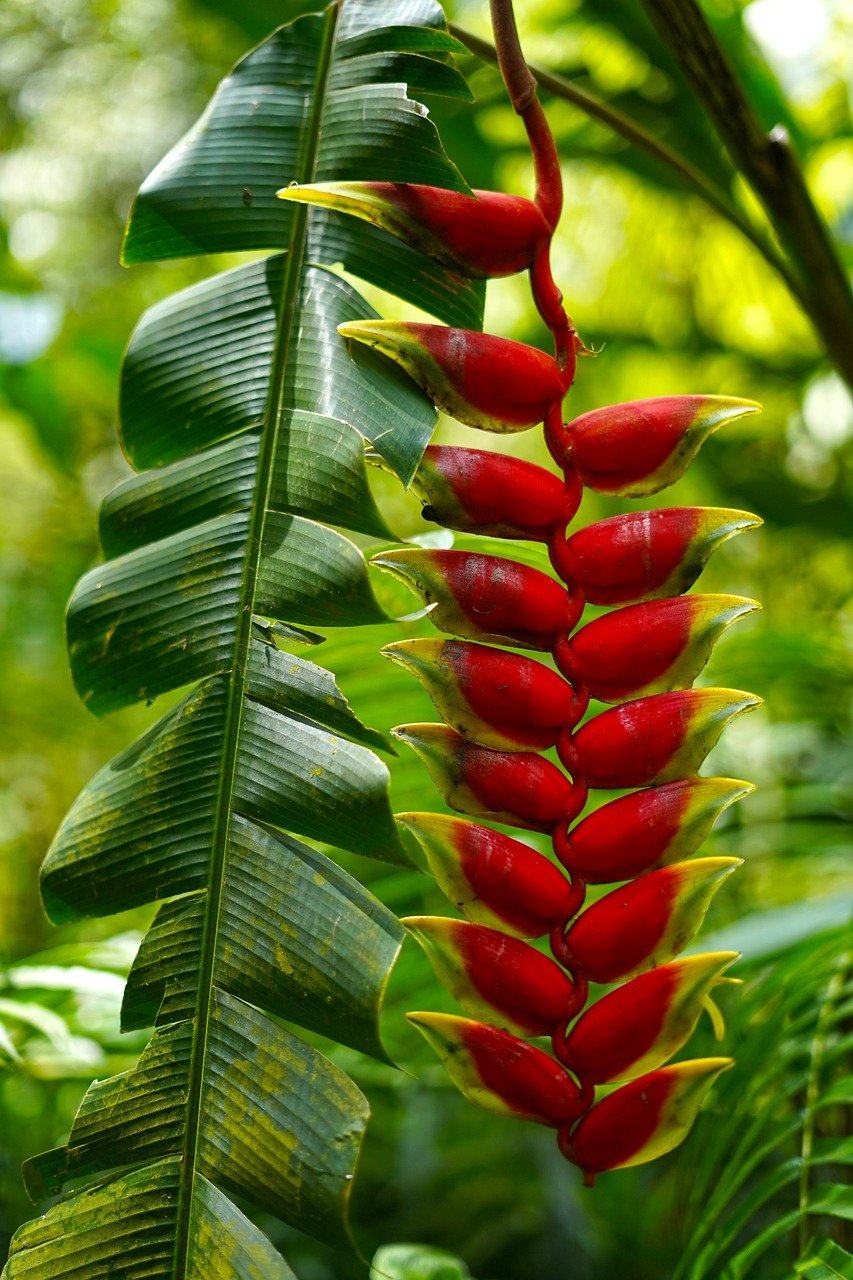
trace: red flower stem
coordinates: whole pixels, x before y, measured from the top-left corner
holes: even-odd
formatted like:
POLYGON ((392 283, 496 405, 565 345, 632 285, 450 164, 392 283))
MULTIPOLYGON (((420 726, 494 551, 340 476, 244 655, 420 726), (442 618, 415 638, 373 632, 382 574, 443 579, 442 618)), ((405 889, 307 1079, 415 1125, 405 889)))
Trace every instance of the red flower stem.
MULTIPOLYGON (((574 1071, 567 1049, 567 1034, 569 1026, 583 1009, 587 1001, 589 988, 588 981, 584 975, 573 975, 574 988, 564 1021, 551 1037, 552 1049, 559 1062, 568 1069, 574 1071)), ((590 1104, 594 1095, 594 1086, 585 1083, 579 1079, 584 1092, 589 1094, 590 1104)))
POLYGON ((560 469, 565 469, 566 451, 566 443, 565 426, 563 422, 561 401, 555 401, 547 410, 544 421, 544 434, 546 444, 553 460, 560 469))
MULTIPOLYGON (((512 107, 524 123, 533 158, 536 187, 534 201, 552 235, 559 221, 563 202, 562 177, 559 156, 553 135, 537 95, 537 83, 528 67, 519 41, 512 0, 489 0, 498 62, 512 107)), ((556 358, 561 368, 571 367, 578 345, 574 328, 563 306, 561 292, 554 280, 550 263, 550 237, 537 254, 530 272, 532 291, 537 308, 553 335, 556 358)))
MULTIPOLYGON (((577 1165, 578 1161, 572 1140, 572 1134, 577 1122, 573 1121, 559 1129, 557 1138, 560 1153, 571 1163, 577 1165)), ((585 1169, 583 1179, 584 1187, 590 1188, 594 1187, 597 1175, 585 1169)))
POLYGON ((577 1114, 564 1128, 569 1129, 574 1128, 575 1123, 589 1110, 595 1099, 595 1093, 593 1085, 577 1076, 563 1061, 559 1047, 565 1038, 565 1026, 551 1037, 555 1056, 579 1088, 579 1095, 576 1102, 577 1114))
POLYGON ((578 348, 577 335, 563 305, 563 296, 553 277, 550 261, 550 239, 537 253, 530 271, 531 286, 534 300, 541 317, 553 335, 556 358, 560 368, 566 368, 578 348))
POLYGON ((533 156, 536 179, 535 201, 551 231, 556 227, 562 208, 562 180, 559 159, 553 136, 537 96, 537 84, 526 63, 518 36, 512 0, 490 0, 490 9, 498 62, 512 107, 524 123, 533 156))
POLYGON ((549 942, 552 953, 557 961, 570 972, 575 968, 575 960, 566 943, 567 926, 570 921, 565 923, 552 930, 549 936, 549 942))
MULTIPOLYGON (((583 905, 586 897, 586 883, 582 879, 569 875, 570 885, 570 896, 566 906, 565 917, 560 926, 561 930, 579 912, 583 905)), ((563 826, 568 827, 568 820, 563 826)), ((561 833, 564 828, 560 827, 561 833)))

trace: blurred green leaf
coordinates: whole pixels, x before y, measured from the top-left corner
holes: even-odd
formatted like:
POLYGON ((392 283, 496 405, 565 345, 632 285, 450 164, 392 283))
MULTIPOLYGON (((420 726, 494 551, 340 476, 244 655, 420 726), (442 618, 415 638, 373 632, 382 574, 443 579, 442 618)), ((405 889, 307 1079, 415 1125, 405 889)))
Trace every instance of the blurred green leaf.
POLYGON ((811 1242, 804 1256, 796 1263, 796 1275, 804 1280, 847 1280, 853 1272, 853 1255, 833 1240, 811 1242))
POLYGON ((370 1280, 471 1280, 471 1273, 461 1260, 444 1251, 423 1246, 401 1244, 384 1247, 377 1252, 371 1266, 370 1280))

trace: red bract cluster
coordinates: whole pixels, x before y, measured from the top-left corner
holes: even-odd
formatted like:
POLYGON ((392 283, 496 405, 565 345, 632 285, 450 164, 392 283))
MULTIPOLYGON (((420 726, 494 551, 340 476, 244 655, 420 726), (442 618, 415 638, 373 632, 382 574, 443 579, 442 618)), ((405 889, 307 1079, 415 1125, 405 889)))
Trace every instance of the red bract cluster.
POLYGON ((567 534, 585 486, 604 494, 644 497, 677 480, 711 431, 759 406, 716 396, 671 396, 602 408, 565 423, 561 414, 580 346, 551 275, 548 246, 561 203, 558 171, 535 150, 549 145, 540 116, 531 132, 539 184, 535 202, 480 191, 471 195, 390 183, 345 183, 290 189, 284 194, 367 219, 468 275, 497 276, 529 268, 534 297, 554 336, 555 356, 503 338, 439 326, 369 320, 342 325, 340 332, 398 362, 446 411, 475 428, 506 432, 544 423, 546 443, 562 474, 492 452, 445 446, 428 447, 415 481, 426 517, 455 530, 545 543, 559 579, 503 556, 415 547, 388 550, 374 559, 425 598, 440 637, 397 642, 384 651, 422 681, 444 723, 404 725, 394 733, 420 754, 450 809, 551 836, 555 862, 505 834, 464 818, 424 813, 398 815, 420 844, 427 867, 465 920, 419 917, 405 921, 467 1017, 421 1012, 409 1015, 441 1057, 458 1088, 482 1106, 556 1128, 560 1150, 592 1180, 599 1172, 649 1161, 682 1141, 709 1086, 730 1061, 716 1057, 664 1065, 686 1043, 704 1007, 720 1022, 710 994, 737 955, 728 951, 677 958, 696 933, 715 890, 739 863, 734 857, 692 858, 722 810, 752 789, 747 783, 697 774, 727 723, 759 702, 752 694, 691 686, 726 627, 759 606, 733 595, 686 594, 717 544, 761 522, 747 512, 676 507, 618 515, 567 534), (591 791, 636 789, 581 816, 591 791), (617 886, 584 908, 587 884, 617 886), (587 604, 611 607, 576 630, 587 604), (590 984, 619 984, 589 1006, 590 984), (554 668, 518 649, 552 655, 554 668), (612 705, 588 716, 590 698, 612 705), (596 1102, 596 1086, 620 1084, 596 1102), (554 959, 532 944, 547 937, 554 959), (548 1036, 552 1053, 527 1041, 548 1036), (554 748, 562 768, 539 753, 554 748))

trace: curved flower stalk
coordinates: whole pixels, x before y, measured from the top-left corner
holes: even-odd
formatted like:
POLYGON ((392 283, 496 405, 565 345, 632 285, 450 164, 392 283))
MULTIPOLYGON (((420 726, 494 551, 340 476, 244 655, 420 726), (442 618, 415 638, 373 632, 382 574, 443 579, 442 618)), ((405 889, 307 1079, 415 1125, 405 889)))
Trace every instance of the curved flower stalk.
POLYGON ((397 362, 448 414, 483 431, 517 431, 540 424, 559 473, 490 451, 446 446, 428 447, 414 481, 426 518, 456 530, 546 544, 557 579, 504 556, 414 547, 384 551, 374 561, 423 596, 440 637, 395 642, 383 652, 422 681, 443 723, 400 726, 394 734, 420 754, 446 803, 464 817, 422 813, 397 815, 421 845, 426 865, 465 919, 417 917, 404 921, 467 1016, 410 1013, 462 1092, 484 1107, 553 1127, 561 1150, 592 1182, 598 1173, 654 1159, 680 1143, 726 1057, 667 1064, 688 1040, 703 1010, 722 1028, 712 995, 737 954, 680 955, 699 928, 713 894, 740 863, 735 857, 693 858, 721 812, 752 789, 747 782, 698 775, 705 758, 729 722, 760 702, 743 691, 691 687, 726 628, 760 606, 732 595, 686 594, 717 545, 761 521, 737 510, 689 507, 628 512, 567 533, 585 487, 618 497, 651 495, 679 478, 711 432, 760 407, 750 400, 698 395, 662 397, 601 408, 564 423, 563 406, 582 348, 550 271, 549 248, 563 198, 554 144, 520 56, 510 6, 492 0, 505 80, 530 137, 537 183, 534 201, 478 191, 472 196, 392 183, 324 184, 285 190, 288 199, 324 205, 375 223, 468 276, 497 276, 529 269, 534 299, 553 336, 554 356, 500 337, 436 325, 369 320, 341 325, 344 336, 397 362), (479 819, 550 835, 554 862, 479 819), (629 791, 580 817, 592 790, 629 791), (584 910, 587 884, 617 885, 584 910), (578 628, 587 603, 610 610, 578 628), (588 1006, 591 986, 619 984, 588 1006), (591 697, 610 706, 587 717, 591 697), (548 1037, 552 1053, 527 1041, 548 1037), (596 1102, 597 1086, 619 1086, 596 1102), (539 753, 555 748, 560 767, 539 753), (534 944, 547 938, 553 960, 534 944))

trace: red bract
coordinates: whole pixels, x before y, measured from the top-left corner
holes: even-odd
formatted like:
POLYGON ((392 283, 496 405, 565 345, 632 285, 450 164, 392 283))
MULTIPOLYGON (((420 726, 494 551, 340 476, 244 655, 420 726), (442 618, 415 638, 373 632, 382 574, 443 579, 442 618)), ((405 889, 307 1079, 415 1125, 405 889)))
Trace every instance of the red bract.
POLYGON ((576 989, 567 974, 552 960, 526 943, 508 936, 499 930, 476 924, 437 917, 405 917, 402 922, 423 947, 439 979, 470 1015, 496 1020, 501 1026, 520 1035, 537 1036, 549 1034, 567 1021, 579 1006, 576 989))
POLYGON ((527 657, 482 645, 457 640, 415 639, 388 644, 381 652, 412 671, 423 684, 444 721, 463 734, 484 745, 512 750, 523 746, 544 749, 554 746, 561 729, 574 726, 585 711, 588 698, 579 696, 555 671, 527 657))
POLYGON ((503 432, 522 430, 542 421, 551 405, 564 394, 569 384, 553 358, 535 347, 475 331, 428 324, 399 321, 364 320, 344 323, 337 328, 343 337, 366 345, 398 363, 425 389, 440 408, 463 423, 488 431, 503 432))
POLYGON ((549 229, 537 207, 525 198, 480 189, 469 194, 418 184, 379 182, 337 182, 287 187, 276 193, 280 198, 333 209, 359 218, 385 230, 433 258, 471 277, 497 277, 509 275, 530 267, 541 244, 548 239, 549 229))
POLYGON ((558 1129, 571 1122, 590 1104, 588 1094, 577 1086, 565 1070, 548 1054, 505 1031, 472 1020, 430 1012, 412 1012, 406 1016, 422 1033, 435 1050, 455 1084, 470 1100, 489 1110, 526 1119, 558 1129))
POLYGON ((402 813, 396 818, 413 832, 422 847, 429 867, 443 892, 465 916, 475 922, 500 927, 506 931, 527 938, 543 937, 573 914, 574 897, 570 882, 549 860, 520 841, 486 827, 454 817, 429 813, 402 813))
POLYGON ((574 736, 558 743, 560 758, 572 776, 591 787, 619 789, 682 778, 695 773, 731 719, 760 705, 761 700, 754 695, 733 690, 702 688, 654 695, 618 706, 588 720, 574 736))
POLYGON ((540 831, 551 831, 559 823, 576 815, 585 801, 585 789, 573 785, 562 771, 545 758, 534 753, 497 751, 471 743, 451 728, 441 725, 418 724, 401 726, 391 731, 394 736, 410 745, 423 759, 433 779, 450 807, 473 816, 487 816, 499 822, 540 831))
POLYGON ((520 647, 550 651, 560 635, 572 630, 583 607, 583 602, 570 596, 562 585, 540 571, 501 557, 458 551, 409 548, 385 551, 374 557, 373 563, 393 573, 434 606, 429 619, 439 630, 478 640, 491 640, 520 647))
POLYGON ((565 581, 575 583, 591 603, 605 605, 619 604, 678 594, 688 589, 696 579, 713 550, 730 536, 762 524, 758 517, 744 512, 724 509, 687 507, 630 513, 609 518, 580 530, 567 540, 552 540, 551 551, 555 567, 565 581))
POLYGON ((554 653, 559 667, 571 682, 585 687, 591 696, 606 702, 689 686, 705 665, 717 640, 734 621, 760 608, 756 602, 735 596, 696 594, 646 602, 610 612, 586 625, 572 637, 558 643, 554 653))
POLYGON ((423 516, 449 528, 507 538, 546 541, 555 529, 565 528, 575 514, 581 495, 580 483, 568 488, 561 478, 543 468, 519 459, 488 451, 452 446, 429 446, 413 481, 413 487, 425 503, 423 516))
POLYGON ((720 952, 693 956, 662 965, 638 976, 606 995, 585 1012, 558 1047, 558 1057, 581 1079, 594 1085, 629 1079, 661 1066, 679 1050, 693 1031, 709 993, 724 971, 737 957, 737 952, 720 952))
POLYGON ((560 1133, 561 1148, 566 1156, 583 1169, 590 1185, 597 1173, 645 1163, 675 1148, 688 1133, 704 1098, 717 1076, 733 1064, 729 1058, 709 1058, 678 1063, 649 1073, 616 1090, 591 1108, 572 1131, 560 1133))
POLYGON ((639 496, 651 494, 675 482, 683 473, 707 437, 724 423, 757 411, 761 406, 752 401, 716 396, 692 395, 653 398, 609 406, 586 413, 566 425, 567 461, 578 470, 585 485, 598 491, 623 496, 639 496))
POLYGON ((610 983, 626 977, 634 972, 669 960, 679 953, 699 928, 712 896, 725 878, 742 863, 738 858, 716 857, 673 864, 647 873, 609 893, 583 911, 567 932, 558 958, 573 970, 598 983, 610 983))
POLYGON ((697 777, 637 791, 612 801, 591 813, 569 832, 565 839, 555 842, 555 849, 567 869, 589 883, 611 883, 628 879, 661 863, 666 863, 690 857, 705 839, 714 823, 724 809, 753 790, 752 784, 731 779, 697 777))

